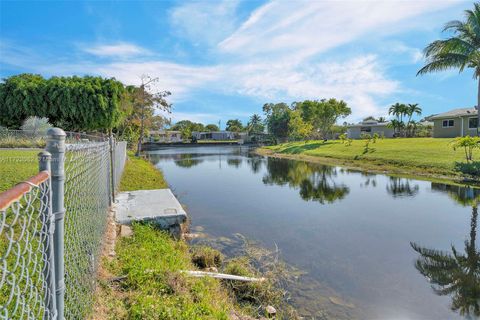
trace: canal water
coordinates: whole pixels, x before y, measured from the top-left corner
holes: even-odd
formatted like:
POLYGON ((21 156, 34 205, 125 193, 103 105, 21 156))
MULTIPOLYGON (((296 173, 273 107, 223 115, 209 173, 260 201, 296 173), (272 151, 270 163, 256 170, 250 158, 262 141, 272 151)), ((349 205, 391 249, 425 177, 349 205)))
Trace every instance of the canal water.
MULTIPOLYGON (((170 186, 181 202, 186 205, 194 230, 202 229, 214 239, 233 238, 237 233, 267 248, 278 248, 287 263, 306 273, 299 279, 298 288, 292 290, 292 301, 302 315, 323 319, 407 320, 412 319, 464 319, 467 311, 478 305, 480 268, 479 246, 475 244, 477 214, 474 205, 480 197, 480 190, 425 181, 351 171, 338 167, 253 155, 248 148, 237 146, 167 148, 149 153, 150 160, 163 171, 170 186), (451 292, 435 292, 432 288, 452 288, 451 292)), ((474 312, 470 312, 470 319, 477 319, 474 312)))

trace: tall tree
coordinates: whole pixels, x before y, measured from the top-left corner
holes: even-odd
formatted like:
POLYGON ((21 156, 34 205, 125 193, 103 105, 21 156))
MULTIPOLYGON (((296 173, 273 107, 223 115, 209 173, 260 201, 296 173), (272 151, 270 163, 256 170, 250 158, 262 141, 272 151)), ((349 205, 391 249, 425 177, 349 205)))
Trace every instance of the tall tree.
POLYGON ((311 135, 313 128, 312 124, 303 120, 301 114, 299 110, 292 110, 290 113, 290 119, 288 125, 288 135, 289 139, 294 140, 301 140, 305 139, 311 135))
POLYGON ((389 111, 388 110, 389 115, 393 115, 397 118, 391 121, 390 126, 397 130, 397 134, 403 136, 405 131, 404 129, 406 126, 403 120, 403 116, 407 116, 408 111, 408 107, 406 104, 398 103, 398 102, 390 106, 389 111))
POLYGON ((138 156, 141 151, 141 147, 146 129, 148 130, 148 121, 154 116, 156 111, 165 111, 170 112, 171 106, 166 99, 171 93, 167 91, 155 91, 153 84, 157 82, 159 78, 152 78, 144 74, 141 78, 141 83, 140 87, 132 89, 133 97, 134 110, 137 110, 140 122, 140 128, 136 154, 138 156))
POLYGON ((209 124, 205 126, 205 130, 211 132, 215 132, 219 131, 219 129, 218 125, 214 124, 209 124))
POLYGON ((196 123, 189 120, 181 120, 174 124, 171 128, 171 130, 184 131, 188 129, 190 132, 197 131, 201 132, 206 130, 205 126, 201 123, 196 123))
POLYGON ((239 119, 231 119, 226 122, 226 131, 239 132, 243 131, 244 130, 243 125, 239 119))
MULTIPOLYGON (((462 21, 456 20, 448 22, 444 27, 443 32, 451 32, 451 36, 443 40, 437 40, 429 44, 424 50, 424 54, 426 61, 426 65, 419 70, 417 75, 422 75, 428 73, 442 71, 449 69, 457 69, 462 72, 467 68, 473 69, 473 78, 478 81, 477 96, 477 111, 480 106, 480 3, 474 3, 474 10, 465 10, 465 19, 462 21)), ((480 112, 478 112, 477 118, 480 125, 480 112)), ((477 124, 477 135, 480 135, 479 127, 477 124)))
POLYGON ((253 114, 250 118, 250 119, 247 125, 247 131, 250 133, 248 134, 256 133, 260 133, 264 131, 264 125, 261 118, 258 114, 253 114))
POLYGON ((332 99, 312 100, 308 100, 301 102, 295 104, 295 108, 301 111, 303 120, 312 124, 313 128, 318 131, 322 138, 326 139, 331 131, 332 126, 341 118, 344 118, 351 114, 351 110, 343 100, 338 100, 331 98, 332 99))
POLYGON ((266 116, 265 122, 267 127, 268 133, 273 135, 276 138, 285 139, 288 135, 288 125, 290 114, 290 110, 289 106, 285 103, 276 103, 278 104, 270 103, 266 103, 263 107, 263 111, 266 116))
POLYGON ((408 104, 406 108, 406 114, 408 117, 407 127, 408 135, 410 136, 414 136, 415 132, 416 124, 414 120, 412 120, 412 118, 414 114, 419 115, 421 115, 422 111, 418 104, 408 104))
POLYGON ((396 117, 398 121, 403 123, 403 118, 406 114, 407 116, 407 105, 396 102, 394 105, 390 106, 389 111, 388 110, 389 115, 393 115, 396 117))

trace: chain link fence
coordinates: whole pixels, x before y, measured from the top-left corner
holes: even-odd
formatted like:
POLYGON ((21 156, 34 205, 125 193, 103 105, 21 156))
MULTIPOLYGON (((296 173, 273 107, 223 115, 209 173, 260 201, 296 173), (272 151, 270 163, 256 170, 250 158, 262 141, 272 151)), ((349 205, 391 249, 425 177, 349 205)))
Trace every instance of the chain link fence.
POLYGON ((126 161, 127 157, 126 158, 127 143, 126 141, 116 142, 114 149, 115 155, 113 156, 114 162, 113 166, 114 168, 113 172, 114 174, 114 186, 115 190, 118 190, 120 183, 121 178, 126 161))
POLYGON ((0 194, 0 319, 85 319, 92 310, 96 275, 104 233, 106 228, 108 211, 121 177, 126 158, 126 143, 100 137, 92 138, 81 134, 71 133, 65 134, 61 129, 52 129, 45 139, 47 152, 41 152, 40 163, 41 173, 5 192, 0 194))

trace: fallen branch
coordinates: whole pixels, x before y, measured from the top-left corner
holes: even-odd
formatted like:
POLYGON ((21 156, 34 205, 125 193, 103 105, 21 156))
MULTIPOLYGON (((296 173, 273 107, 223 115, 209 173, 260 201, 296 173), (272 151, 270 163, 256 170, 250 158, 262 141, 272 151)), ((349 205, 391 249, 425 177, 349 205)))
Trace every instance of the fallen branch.
POLYGON ((249 282, 258 282, 265 281, 265 278, 257 278, 241 276, 227 274, 211 272, 197 271, 181 271, 181 272, 194 277, 211 277, 219 279, 232 280, 242 281, 249 282))

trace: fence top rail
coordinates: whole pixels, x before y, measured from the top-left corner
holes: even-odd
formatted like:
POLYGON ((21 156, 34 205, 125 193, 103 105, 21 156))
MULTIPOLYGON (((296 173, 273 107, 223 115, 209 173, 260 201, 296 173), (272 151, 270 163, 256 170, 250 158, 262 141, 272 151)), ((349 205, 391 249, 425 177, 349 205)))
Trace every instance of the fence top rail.
POLYGON ((37 187, 48 179, 50 175, 48 171, 41 171, 36 175, 32 177, 27 180, 16 185, 12 188, 4 192, 0 193, 0 211, 6 210, 12 203, 21 199, 23 195, 31 191, 33 187, 37 187))

